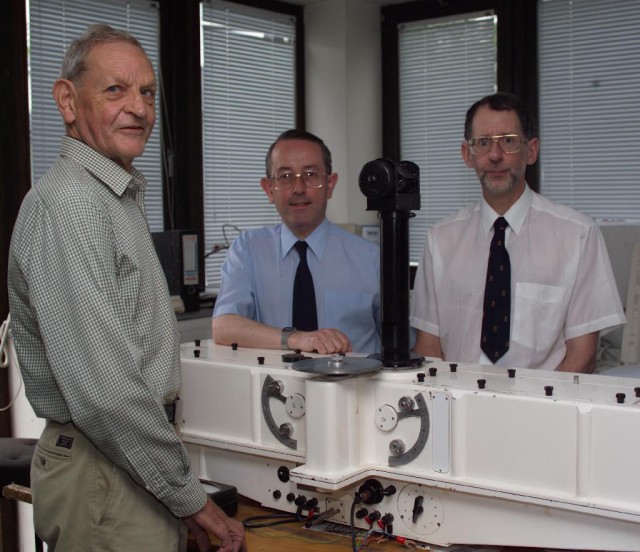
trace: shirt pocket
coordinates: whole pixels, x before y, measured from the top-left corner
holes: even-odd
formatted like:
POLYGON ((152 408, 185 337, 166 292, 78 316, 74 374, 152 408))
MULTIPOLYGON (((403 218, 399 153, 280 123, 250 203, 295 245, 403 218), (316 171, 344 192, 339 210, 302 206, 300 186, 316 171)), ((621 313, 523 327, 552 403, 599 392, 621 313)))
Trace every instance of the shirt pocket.
POLYGON ((516 283, 515 296, 515 305, 512 337, 513 341, 536 351, 544 351, 551 348, 563 331, 571 289, 565 287, 531 283, 516 283))

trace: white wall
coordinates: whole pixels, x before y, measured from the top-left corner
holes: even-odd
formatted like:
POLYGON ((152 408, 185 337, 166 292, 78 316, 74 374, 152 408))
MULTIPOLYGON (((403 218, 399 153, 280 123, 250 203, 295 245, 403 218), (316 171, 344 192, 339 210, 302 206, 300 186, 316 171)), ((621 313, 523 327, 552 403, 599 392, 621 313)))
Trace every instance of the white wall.
POLYGON ((380 28, 380 6, 361 0, 323 0, 305 7, 305 21, 306 109, 307 129, 323 139, 332 152, 334 169, 339 175, 339 181, 328 209, 328 219, 338 223, 371 224, 377 222, 377 212, 366 212, 366 200, 358 188, 358 174, 365 163, 382 155, 382 136, 380 28))

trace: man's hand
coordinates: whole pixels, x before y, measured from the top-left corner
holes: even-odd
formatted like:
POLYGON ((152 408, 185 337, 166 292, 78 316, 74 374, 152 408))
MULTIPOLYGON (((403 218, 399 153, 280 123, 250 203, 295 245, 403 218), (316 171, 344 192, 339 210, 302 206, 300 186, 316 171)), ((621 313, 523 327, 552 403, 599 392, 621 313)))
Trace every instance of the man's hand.
POLYGON ((339 330, 331 328, 328 328, 310 332, 297 331, 290 335, 288 339, 288 345, 291 350, 300 350, 304 352, 317 352, 321 354, 346 353, 352 351, 352 346, 347 336, 339 330))
POLYGON ((243 527, 241 523, 228 517, 209 497, 206 504, 200 511, 193 515, 182 519, 183 522, 195 537, 199 552, 208 552, 211 548, 211 544, 209 538, 209 532, 220 539, 219 552, 247 552, 247 545, 243 527))

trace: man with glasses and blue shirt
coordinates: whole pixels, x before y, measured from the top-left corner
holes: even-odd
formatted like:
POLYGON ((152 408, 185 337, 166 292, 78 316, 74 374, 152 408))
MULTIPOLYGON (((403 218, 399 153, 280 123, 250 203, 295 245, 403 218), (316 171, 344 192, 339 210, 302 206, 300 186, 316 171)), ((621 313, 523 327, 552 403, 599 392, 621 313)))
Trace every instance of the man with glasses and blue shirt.
POLYGON ((599 332, 621 325, 626 321, 601 232, 591 218, 565 206, 555 203, 531 190, 525 180, 526 167, 536 162, 539 148, 532 117, 514 96, 498 93, 479 100, 467 111, 462 156, 466 165, 475 170, 482 186, 482 199, 437 223, 429 229, 421 261, 416 275, 411 306, 411 325, 417 329, 415 352, 451 361, 590 373, 595 369, 599 332))
POLYGON ((236 343, 240 346, 304 351, 325 354, 352 352, 371 353, 380 352, 380 276, 379 249, 376 244, 343 230, 326 219, 327 204, 337 183, 338 175, 332 172, 331 154, 322 140, 313 134, 299 130, 288 130, 280 135, 270 147, 266 157, 266 176, 260 180, 270 202, 274 204, 282 219, 279 225, 245 231, 232 244, 222 268, 222 282, 213 313, 212 330, 214 342, 221 344, 236 343))

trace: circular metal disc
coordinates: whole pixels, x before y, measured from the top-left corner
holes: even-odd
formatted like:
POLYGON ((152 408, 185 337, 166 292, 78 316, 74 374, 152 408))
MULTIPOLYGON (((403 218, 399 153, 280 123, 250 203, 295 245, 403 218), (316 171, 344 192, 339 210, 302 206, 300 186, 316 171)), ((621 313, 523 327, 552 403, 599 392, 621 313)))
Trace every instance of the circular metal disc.
POLYGON ((329 376, 348 376, 357 375, 379 371, 383 365, 379 360, 363 357, 347 357, 340 355, 330 357, 308 358, 293 363, 292 368, 298 371, 320 375, 329 376))

